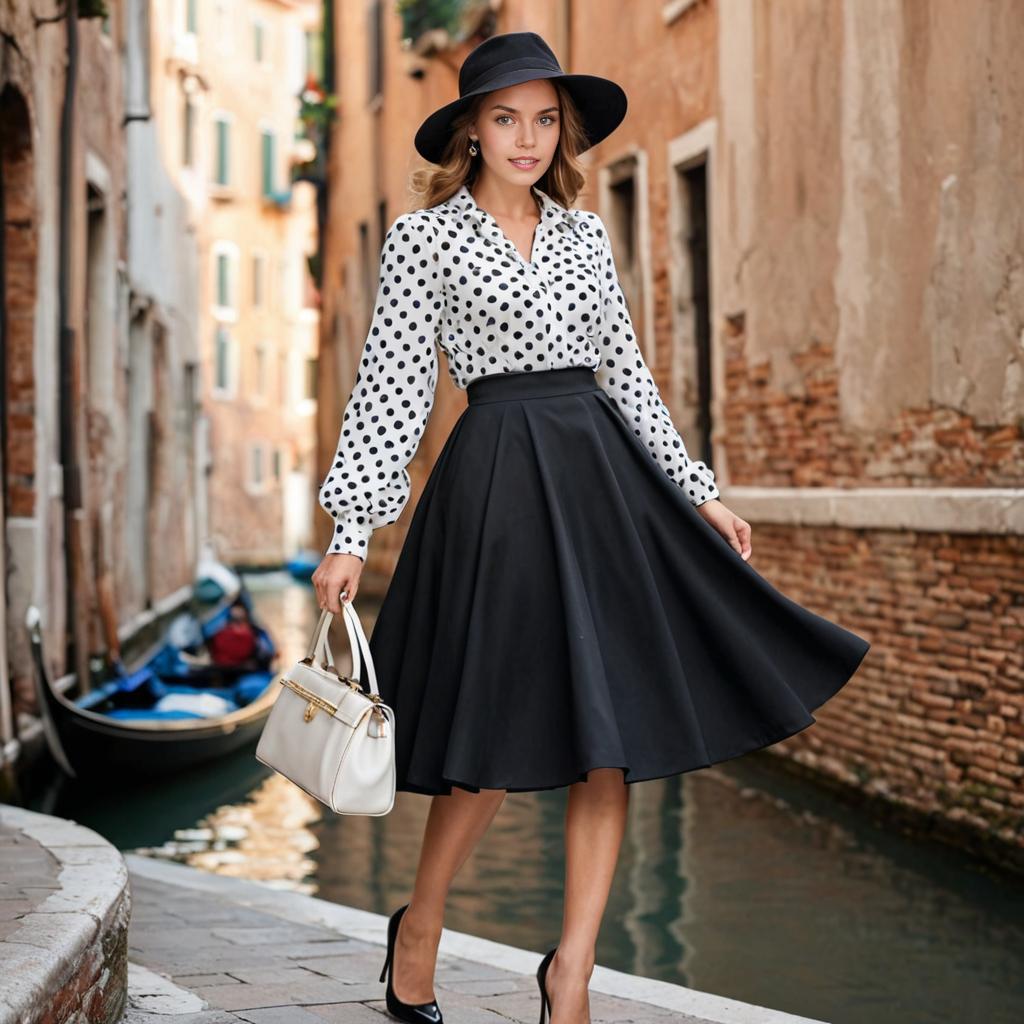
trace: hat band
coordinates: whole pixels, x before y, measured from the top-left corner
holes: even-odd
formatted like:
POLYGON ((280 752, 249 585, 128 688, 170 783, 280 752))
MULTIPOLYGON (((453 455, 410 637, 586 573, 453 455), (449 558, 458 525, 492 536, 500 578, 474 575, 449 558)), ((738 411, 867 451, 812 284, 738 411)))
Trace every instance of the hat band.
POLYGON ((565 74, 559 66, 550 64, 540 67, 534 66, 535 57, 528 57, 503 62, 489 74, 479 78, 461 92, 462 97, 483 87, 489 83, 513 70, 521 70, 541 72, 549 72, 553 71, 559 74, 565 74))

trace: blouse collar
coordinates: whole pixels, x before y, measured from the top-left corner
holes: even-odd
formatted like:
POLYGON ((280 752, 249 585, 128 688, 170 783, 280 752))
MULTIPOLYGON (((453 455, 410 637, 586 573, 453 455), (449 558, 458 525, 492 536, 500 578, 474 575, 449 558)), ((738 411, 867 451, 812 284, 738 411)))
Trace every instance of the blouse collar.
MULTIPOLYGON (((463 183, 460 187, 444 204, 462 217, 473 222, 480 231, 495 240, 501 241, 505 236, 492 216, 477 205, 467 184, 463 183)), ((556 227, 560 229, 570 229, 573 225, 572 212, 557 202, 536 186, 531 186, 531 191, 539 198, 542 209, 542 220, 544 228, 556 227)))

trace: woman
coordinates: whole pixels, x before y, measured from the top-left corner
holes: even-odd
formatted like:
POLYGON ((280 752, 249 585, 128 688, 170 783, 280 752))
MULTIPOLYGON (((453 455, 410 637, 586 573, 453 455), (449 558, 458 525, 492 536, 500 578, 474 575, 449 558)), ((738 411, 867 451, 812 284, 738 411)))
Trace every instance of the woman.
POLYGON ((397 789, 433 795, 411 901, 390 916, 386 964, 388 1009, 402 1021, 441 1021, 432 982, 448 888, 509 792, 569 787, 566 827, 567 880, 561 939, 537 971, 543 1006, 555 1024, 588 1021, 587 985, 626 819, 629 784, 697 769, 774 743, 813 724, 812 713, 848 681, 869 649, 867 641, 784 597, 749 565, 751 526, 721 503, 711 468, 690 458, 637 346, 603 222, 596 213, 568 208, 584 182, 577 155, 610 134, 626 114, 626 94, 607 78, 564 74, 548 45, 533 32, 493 36, 471 51, 460 70, 460 98, 428 116, 416 135, 417 150, 429 161, 422 208, 398 217, 386 232, 375 312, 320 503, 336 519, 334 538, 313 578, 320 606, 340 614, 339 596, 353 600, 372 530, 396 520, 411 492, 407 470, 432 406, 437 377, 436 344, 446 351, 451 377, 469 398, 429 474, 370 638, 382 698, 395 710, 397 789))

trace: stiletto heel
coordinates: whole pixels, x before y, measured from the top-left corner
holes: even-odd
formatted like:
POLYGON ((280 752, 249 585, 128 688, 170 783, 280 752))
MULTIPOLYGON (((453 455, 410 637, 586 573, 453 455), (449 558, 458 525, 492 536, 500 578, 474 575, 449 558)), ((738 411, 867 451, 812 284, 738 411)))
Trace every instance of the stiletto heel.
POLYGON ((550 1000, 546 988, 546 978, 549 965, 557 949, 557 945, 546 953, 539 966, 537 972, 537 978, 541 996, 541 1008, 539 1024, 545 1024, 546 1015, 550 1016, 550 1000))
POLYGON ((405 1003, 396 996, 393 987, 393 970, 394 952, 400 920, 409 905, 405 904, 393 913, 389 919, 387 935, 387 951, 380 978, 381 983, 387 978, 386 1001, 387 1009, 391 1015, 408 1024, 443 1024, 443 1017, 436 999, 418 1004, 405 1003))

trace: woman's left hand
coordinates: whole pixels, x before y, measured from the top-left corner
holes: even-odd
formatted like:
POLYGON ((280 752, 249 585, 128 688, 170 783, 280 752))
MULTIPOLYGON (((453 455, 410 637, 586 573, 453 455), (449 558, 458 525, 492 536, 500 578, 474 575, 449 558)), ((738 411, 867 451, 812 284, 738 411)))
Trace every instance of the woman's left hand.
POLYGON ((718 499, 710 499, 696 506, 698 512, 722 535, 744 560, 748 560, 752 552, 750 524, 732 512, 718 499))

